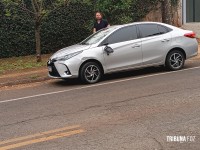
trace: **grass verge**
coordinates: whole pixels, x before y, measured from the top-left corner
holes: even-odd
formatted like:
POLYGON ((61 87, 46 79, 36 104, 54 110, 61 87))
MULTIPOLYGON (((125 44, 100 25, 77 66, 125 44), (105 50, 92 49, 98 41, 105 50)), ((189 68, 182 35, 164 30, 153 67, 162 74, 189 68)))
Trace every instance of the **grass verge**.
POLYGON ((45 54, 47 55, 42 55, 42 62, 36 62, 36 58, 35 55, 26 56, 18 57, 6 58, 0 59, 0 74, 3 74, 10 71, 19 71, 24 69, 28 69, 42 67, 46 66, 46 64, 48 60, 51 55, 52 54, 45 54))

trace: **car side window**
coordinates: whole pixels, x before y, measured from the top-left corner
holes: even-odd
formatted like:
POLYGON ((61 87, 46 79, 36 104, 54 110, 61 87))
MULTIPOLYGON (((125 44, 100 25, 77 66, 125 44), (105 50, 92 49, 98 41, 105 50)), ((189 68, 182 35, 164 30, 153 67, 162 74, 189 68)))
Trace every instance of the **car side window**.
POLYGON ((107 42, 110 44, 118 43, 128 41, 133 40, 138 38, 137 32, 137 28, 134 24, 134 26, 131 26, 125 27, 116 31, 108 37, 107 42))
POLYGON ((160 34, 164 34, 169 32, 167 28, 163 26, 159 25, 158 24, 158 29, 160 33, 160 34))
POLYGON ((158 26, 155 24, 142 24, 140 25, 139 26, 139 27, 141 35, 142 38, 146 37, 157 36, 155 35, 160 35, 160 31, 158 30, 158 26))

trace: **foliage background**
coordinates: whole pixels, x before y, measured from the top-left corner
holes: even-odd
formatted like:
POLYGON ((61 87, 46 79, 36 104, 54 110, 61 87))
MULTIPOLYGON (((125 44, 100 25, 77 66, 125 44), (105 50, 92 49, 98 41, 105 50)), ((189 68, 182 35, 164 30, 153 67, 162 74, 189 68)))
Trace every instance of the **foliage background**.
MULTIPOLYGON (((97 10, 103 12, 104 16, 109 22, 111 25, 118 24, 122 24, 140 20, 152 9, 157 6, 157 5, 160 0, 146 0, 144 1, 138 0, 83 0, 75 0, 68 4, 69 5, 64 5, 53 11, 45 17, 42 23, 41 33, 42 49, 42 54, 54 52, 61 48, 74 44, 81 41, 85 38, 92 33, 92 29, 94 20, 94 14, 97 10)), ((14 5, 7 3, 0 2, 0 58, 10 57, 15 56, 21 56, 35 54, 35 50, 34 25, 33 19, 24 11, 14 5)))

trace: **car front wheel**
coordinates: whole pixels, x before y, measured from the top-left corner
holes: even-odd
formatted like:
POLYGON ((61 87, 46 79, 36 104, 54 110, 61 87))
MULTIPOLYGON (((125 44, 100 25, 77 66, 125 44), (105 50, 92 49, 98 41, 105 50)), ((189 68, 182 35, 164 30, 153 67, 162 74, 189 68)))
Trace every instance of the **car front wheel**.
POLYGON ((91 84, 96 83, 101 79, 102 75, 102 70, 101 68, 97 63, 93 62, 89 62, 85 63, 82 67, 80 71, 80 76, 81 80, 85 83, 87 83, 91 84))
POLYGON ((175 51, 170 52, 167 57, 166 62, 166 67, 171 70, 174 71, 179 70, 183 68, 185 62, 185 58, 182 52, 177 50, 173 50, 175 51))

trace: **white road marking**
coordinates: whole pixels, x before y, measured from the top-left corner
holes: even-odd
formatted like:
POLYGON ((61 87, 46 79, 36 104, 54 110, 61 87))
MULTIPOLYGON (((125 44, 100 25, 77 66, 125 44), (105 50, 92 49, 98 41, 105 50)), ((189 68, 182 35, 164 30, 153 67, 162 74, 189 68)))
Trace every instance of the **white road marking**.
POLYGON ((196 67, 195 67, 181 70, 177 71, 168 72, 160 73, 149 75, 144 76, 136 77, 125 79, 114 81, 103 83, 96 84, 92 85, 84 86, 70 89, 64 90, 53 92, 52 92, 41 94, 29 96, 19 98, 11 99, 0 101, 0 104, 5 103, 17 101, 33 98, 45 96, 50 95, 62 93, 78 90, 85 89, 93 87, 96 87, 106 85, 117 83, 128 81, 141 79, 151 77, 163 75, 170 74, 174 73, 187 71, 196 69, 200 69, 200 66, 196 67))

